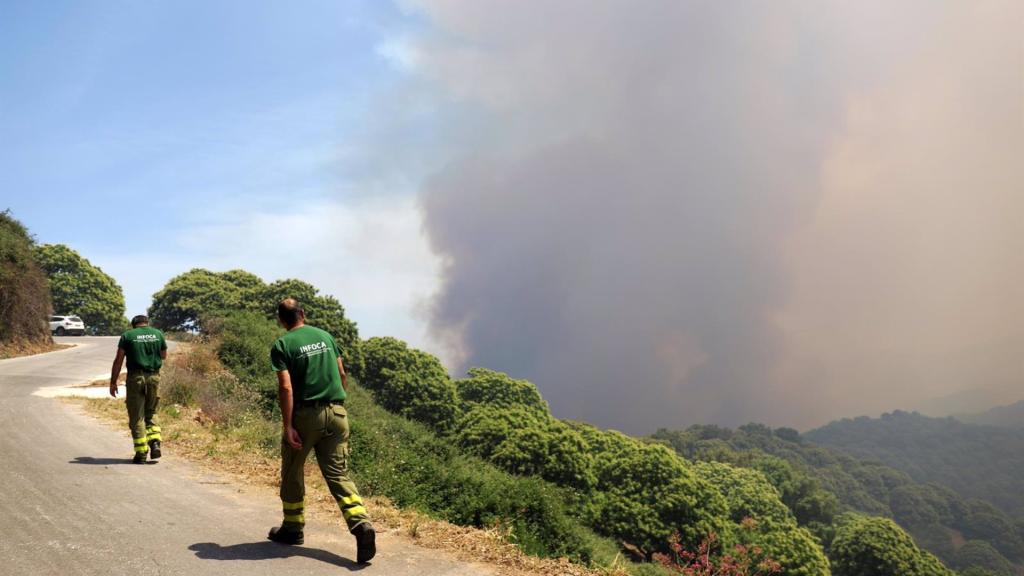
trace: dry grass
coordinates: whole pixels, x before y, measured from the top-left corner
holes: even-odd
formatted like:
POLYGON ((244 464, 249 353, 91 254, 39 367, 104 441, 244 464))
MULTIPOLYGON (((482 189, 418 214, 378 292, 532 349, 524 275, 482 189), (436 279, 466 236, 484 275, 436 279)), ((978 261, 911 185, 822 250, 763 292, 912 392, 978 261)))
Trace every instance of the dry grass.
POLYGON ((5 359, 40 354, 73 347, 73 345, 67 344, 58 344, 51 341, 47 342, 31 342, 23 340, 17 340, 10 342, 0 342, 0 359, 5 359))
MULTIPOLYGON (((279 480, 279 462, 275 446, 266 446, 266 438, 277 438, 279 425, 255 418, 231 427, 220 426, 200 408, 169 405, 161 409, 163 436, 169 450, 211 472, 228 475, 235 481, 265 491, 268 498, 275 498, 279 480)), ((560 576, 628 576, 625 560, 611 568, 592 569, 564 560, 542 559, 526 555, 508 540, 508 534, 499 529, 479 529, 455 525, 429 517, 415 510, 398 509, 385 497, 369 497, 367 503, 376 529, 403 536, 422 547, 444 551, 463 561, 492 565, 501 575, 560 576)), ((306 464, 307 494, 307 513, 327 517, 340 517, 337 505, 331 497, 315 464, 311 461, 306 464)), ((124 426, 124 402, 105 399, 66 398, 66 401, 83 406, 90 413, 119 428, 124 426)), ((174 369, 183 370, 198 360, 185 349, 172 356, 169 363, 174 369)))

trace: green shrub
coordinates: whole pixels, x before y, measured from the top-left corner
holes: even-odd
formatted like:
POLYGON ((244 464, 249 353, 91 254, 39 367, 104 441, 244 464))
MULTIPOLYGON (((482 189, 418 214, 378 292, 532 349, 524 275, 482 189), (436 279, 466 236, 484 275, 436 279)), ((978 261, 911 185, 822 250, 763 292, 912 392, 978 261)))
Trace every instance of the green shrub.
POLYGON ((985 541, 969 540, 955 553, 953 564, 958 570, 966 570, 972 568, 981 569, 990 574, 998 576, 1013 576, 1014 568, 1011 563, 990 544, 985 541))
POLYGON ((455 438, 458 445, 471 454, 487 459, 507 471, 521 475, 537 475, 556 484, 586 493, 592 490, 596 482, 594 471, 594 457, 588 450, 588 446, 579 433, 559 421, 523 407, 505 408, 480 404, 461 418, 455 438))
MULTIPOLYGON (((277 405, 277 381, 271 366, 269 358, 270 350, 275 340, 285 332, 278 325, 261 314, 254 312, 231 312, 217 319, 204 319, 205 324, 214 331, 212 337, 217 340, 216 351, 220 360, 238 379, 244 386, 254 391, 257 395, 261 406, 265 412, 272 415, 277 405)), ((209 344, 198 344, 203 347, 209 344)))
POLYGON ((603 453, 596 458, 597 496, 593 501, 591 513, 592 524, 602 532, 631 543, 648 552, 665 550, 674 533, 678 533, 682 544, 689 549, 695 549, 708 534, 728 534, 731 528, 724 499, 707 481, 697 475, 690 465, 673 454, 663 446, 635 443, 616 453, 603 453))
POLYGON ((573 488, 588 494, 596 486, 597 480, 595 474, 596 459, 600 456, 592 452, 580 433, 557 420, 553 420, 548 427, 546 447, 546 459, 542 474, 544 478, 556 484, 573 488))
POLYGON ((877 517, 867 517, 854 514, 847 514, 842 517, 830 550, 834 576, 953 576, 952 572, 943 566, 939 560, 929 553, 919 549, 910 536, 891 520, 877 517))
POLYGON ((377 402, 388 410, 426 424, 443 433, 449 432, 454 427, 458 414, 458 404, 455 387, 439 360, 426 352, 410 348, 400 340, 388 337, 374 337, 363 343, 364 367, 360 382, 368 389, 372 391, 377 402))
MULTIPOLYGON (((538 429, 546 426, 546 419, 522 407, 507 408, 491 406, 481 406, 467 412, 460 418, 455 438, 458 445, 470 453, 488 460, 517 432, 538 429)), ((537 450, 539 445, 522 446, 522 450, 537 450)))
POLYGON ((694 465, 698 476, 708 481, 725 499, 730 519, 741 528, 730 536, 723 537, 723 542, 730 544, 736 543, 762 548, 768 556, 781 565, 785 574, 796 576, 826 576, 830 574, 828 561, 818 541, 807 529, 798 526, 796 519, 781 500, 778 492, 762 473, 756 470, 741 468, 715 462, 699 462, 694 465))
POLYGON ((529 410, 539 415, 550 416, 549 407, 533 384, 525 380, 514 379, 503 373, 483 368, 473 368, 468 371, 469 378, 456 381, 457 392, 464 412, 481 405, 499 408, 512 408, 529 410))
POLYGON ((347 402, 352 419, 352 467, 360 487, 366 494, 384 494, 401 507, 412 507, 457 524, 485 527, 500 525, 508 527, 516 543, 527 553, 543 556, 565 556, 586 562, 594 558, 595 536, 570 514, 571 495, 538 478, 525 478, 512 476, 478 459, 464 455, 443 439, 435 435, 422 425, 392 414, 373 403, 366 391, 354 386, 347 402))

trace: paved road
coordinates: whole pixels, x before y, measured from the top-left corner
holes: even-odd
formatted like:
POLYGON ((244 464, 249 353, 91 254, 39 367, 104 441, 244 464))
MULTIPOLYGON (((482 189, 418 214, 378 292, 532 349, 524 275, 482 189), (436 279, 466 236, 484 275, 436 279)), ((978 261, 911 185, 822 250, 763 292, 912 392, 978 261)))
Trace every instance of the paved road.
POLYGON ((311 518, 304 547, 286 547, 264 540, 266 530, 280 520, 279 504, 262 491, 257 495, 234 488, 223 478, 207 474, 174 456, 173 444, 165 445, 165 456, 157 465, 130 465, 131 447, 129 432, 113 430, 60 401, 33 395, 38 388, 81 384, 108 372, 116 347, 116 338, 59 338, 61 342, 77 344, 74 348, 37 356, 0 361, 0 575, 190 575, 336 574, 351 571, 399 576, 470 575, 491 573, 486 567, 457 562, 445 554, 417 547, 394 535, 378 536, 378 556, 367 566, 355 565, 354 540, 342 527, 340 518, 311 518))

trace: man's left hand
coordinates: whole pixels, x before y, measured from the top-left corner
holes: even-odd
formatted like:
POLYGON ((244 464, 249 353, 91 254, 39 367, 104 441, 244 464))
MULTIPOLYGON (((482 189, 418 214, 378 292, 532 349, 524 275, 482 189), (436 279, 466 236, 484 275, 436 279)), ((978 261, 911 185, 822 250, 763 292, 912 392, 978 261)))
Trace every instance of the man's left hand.
POLYGON ((289 426, 286 427, 284 432, 285 440, 289 446, 295 450, 302 450, 302 443, 300 435, 294 427, 289 426))
POLYGON ((112 397, 116 398, 117 396, 117 391, 118 387, 116 381, 111 383, 109 387, 109 392, 112 397))

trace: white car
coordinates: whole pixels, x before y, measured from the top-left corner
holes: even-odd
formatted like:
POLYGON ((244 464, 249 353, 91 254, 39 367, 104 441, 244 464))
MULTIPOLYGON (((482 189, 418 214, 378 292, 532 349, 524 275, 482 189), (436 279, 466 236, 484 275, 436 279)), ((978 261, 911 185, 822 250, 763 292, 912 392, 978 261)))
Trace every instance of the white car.
POLYGON ((51 333, 58 336, 63 336, 67 334, 83 336, 85 332, 85 325, 81 318, 74 316, 51 316, 49 324, 51 333))

